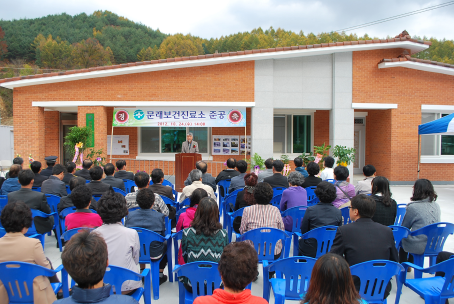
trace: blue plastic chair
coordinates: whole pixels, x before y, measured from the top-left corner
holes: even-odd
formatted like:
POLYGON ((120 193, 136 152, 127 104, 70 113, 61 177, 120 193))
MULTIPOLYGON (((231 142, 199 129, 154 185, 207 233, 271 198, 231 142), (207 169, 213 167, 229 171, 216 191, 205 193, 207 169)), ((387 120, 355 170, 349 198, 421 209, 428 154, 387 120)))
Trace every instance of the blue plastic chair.
POLYGON ((228 213, 233 210, 236 200, 238 193, 244 189, 237 189, 229 194, 229 195, 225 197, 221 205, 221 209, 223 209, 221 213, 223 214, 223 228, 227 230, 228 222, 228 213))
POLYGON ((161 197, 166 205, 170 205, 176 208, 176 202, 169 198, 165 196, 161 196, 161 197))
POLYGON ((291 257, 279 260, 270 265, 265 261, 263 264, 263 298, 268 301, 270 296, 270 287, 273 291, 276 304, 279 303, 283 304, 285 300, 301 300, 301 295, 306 293, 309 287, 309 283, 311 278, 312 269, 318 259, 307 257, 297 257, 291 257), (276 272, 276 278, 269 279, 269 273, 274 271, 276 272))
POLYGON ((175 199, 174 204, 174 206, 177 202, 178 204, 178 192, 176 190, 172 189, 172 193, 173 193, 175 199))
POLYGON ((343 225, 346 225, 352 222, 350 218, 349 209, 349 207, 344 207, 340 209, 341 211, 342 216, 343 220, 343 225))
POLYGON ((1 210, 7 205, 8 201, 7 195, 0 195, 0 212, 1 214, 1 210))
POLYGON ((218 190, 220 197, 221 201, 222 200, 228 195, 228 190, 230 186, 231 180, 232 179, 226 179, 218 182, 217 187, 218 185, 218 190))
POLYGON ((41 187, 32 187, 32 191, 41 192, 41 187))
MULTIPOLYGON (((424 258, 429 256, 430 262, 430 266, 436 265, 436 258, 439 252, 442 252, 444 244, 448 236, 454 233, 454 224, 445 222, 441 222, 426 226, 420 229, 411 232, 410 236, 425 235, 427 236, 427 244, 425 250, 423 254, 417 254, 411 253, 414 258, 414 263, 420 267, 424 267, 424 258)), ((422 272, 415 270, 415 279, 418 279, 422 277, 422 272)))
POLYGON ((402 266, 406 269, 401 274, 403 284, 412 290, 420 296, 424 298, 425 302, 429 304, 444 303, 448 299, 454 297, 454 284, 452 284, 454 277, 454 259, 452 258, 443 262, 427 268, 423 268, 411 263, 402 263, 402 266), (420 273, 433 273, 438 271, 446 273, 444 277, 439 276, 406 280, 407 270, 408 267, 412 267, 420 273))
POLYGON ((69 185, 66 185, 66 189, 68 196, 71 192, 71 190, 69 185))
POLYGON ((308 206, 298 206, 286 210, 282 213, 281 211, 282 217, 290 216, 292 219, 292 230, 289 232, 301 232, 301 224, 305 214, 307 207, 308 206))
POLYGON ((243 241, 248 240, 252 242, 254 247, 258 254, 258 259, 260 264, 265 260, 270 261, 274 261, 275 259, 274 251, 276 244, 279 240, 282 242, 282 250, 280 255, 278 259, 282 259, 289 256, 291 243, 291 238, 286 232, 279 229, 267 227, 263 227, 248 231, 238 237, 236 241, 239 242, 243 241))
POLYGON ((307 195, 307 200, 308 202, 314 199, 315 197, 316 199, 316 195, 315 195, 314 191, 316 188, 316 186, 313 186, 305 188, 307 195))
POLYGON ((175 217, 177 224, 178 222, 179 217, 182 213, 186 212, 188 207, 183 207, 185 208, 179 209, 176 213, 175 217))
POLYGON ((411 232, 408 228, 400 226, 396 226, 392 225, 394 226, 388 226, 392 229, 394 237, 396 248, 398 252, 399 252, 401 245, 401 243, 402 239, 407 237, 411 232))
POLYGON ((132 180, 127 179, 123 179, 126 192, 127 193, 129 193, 134 192, 132 190, 136 185, 134 181, 132 180))
MULTIPOLYGON (((235 218, 239 216, 242 216, 245 208, 247 208, 248 207, 244 207, 234 212, 229 212, 228 215, 228 223, 227 230, 229 243, 231 242, 233 233, 234 232, 233 227, 233 223, 235 218)), ((239 234, 236 235, 239 236, 239 234)))
POLYGON ((67 231, 62 234, 62 237, 66 243, 68 241, 72 238, 71 237, 80 232, 86 230, 93 231, 94 229, 95 228, 81 227, 79 228, 74 228, 67 231))
POLYGON ((26 234, 26 236, 37 235, 35 238, 39 239, 41 241, 44 251, 44 246, 45 234, 39 234, 36 230, 36 228, 34 222, 34 218, 37 217, 47 218, 52 217, 54 218, 54 225, 52 229, 55 229, 57 236, 57 240, 60 250, 61 251, 62 251, 62 247, 60 235, 60 230, 54 228, 58 227, 58 217, 57 213, 53 212, 49 214, 40 211, 35 209, 31 209, 33 221, 32 219, 32 226, 31 226, 26 234))
POLYGON ((327 179, 326 181, 332 184, 335 184, 336 180, 334 179, 327 179))
POLYGON ((274 188, 273 189, 273 196, 275 196, 284 193, 282 192, 288 188, 280 187, 276 187, 274 188))
MULTIPOLYGON (((183 235, 183 230, 178 231, 180 232, 174 233, 171 235, 174 253, 174 263, 175 267, 179 265, 178 260, 179 248, 181 244, 181 240, 183 235)), ((176 272, 174 273, 175 281, 177 281, 178 277, 178 276, 176 272)), ((169 277, 169 281, 172 282, 174 282, 170 279, 173 277, 169 277)))
POLYGON ((397 206, 397 210, 396 217, 394 225, 397 226, 401 226, 405 215, 406 213, 406 204, 398 204, 397 206))
POLYGON ((282 197, 282 193, 280 194, 274 195, 270 202, 270 204, 271 204, 280 210, 280 202, 282 197))
POLYGON ((93 194, 92 197, 96 200, 94 201, 99 201, 99 200, 102 196, 102 194, 93 194))
POLYGON ((112 188, 114 191, 114 192, 122 194, 124 196, 126 196, 127 193, 124 191, 116 187, 112 187, 112 188))
MULTIPOLYGON (((41 235, 39 234, 35 234, 27 236, 30 238, 35 238, 40 240, 41 242, 41 237, 40 239, 41 235)), ((4 236, 6 234, 6 230, 2 227, 0 227, 0 238, 4 236)))
POLYGON ((386 303, 385 294, 386 286, 393 276, 396 276, 397 281, 396 302, 394 303, 399 303, 402 287, 402 282, 400 276, 401 272, 405 269, 398 263, 387 260, 374 260, 357 264, 350 267, 351 274, 360 278, 360 288, 359 292, 360 296, 370 304, 377 303, 386 303))
POLYGON ((151 304, 150 285, 150 270, 145 268, 141 274, 140 274, 128 269, 116 266, 110 265, 107 266, 103 281, 107 283, 112 285, 111 293, 121 294, 121 287, 124 282, 128 280, 137 281, 141 281, 144 277, 144 284, 145 288, 141 287, 136 290, 131 296, 137 301, 139 301, 143 294, 144 302, 146 304, 151 304))
POLYGON ((51 210, 51 212, 56 212, 58 215, 58 209, 57 207, 60 202, 60 199, 62 199, 58 196, 50 194, 45 194, 46 198, 47 201, 51 210))
POLYGON ((172 272, 172 247, 169 240, 170 240, 171 235, 169 234, 164 237, 152 231, 143 228, 137 227, 132 227, 130 228, 136 230, 139 236, 141 246, 140 247, 140 253, 139 262, 145 264, 150 264, 153 292, 153 296, 154 300, 159 300, 159 263, 164 256, 164 253, 160 260, 155 261, 151 261, 150 256, 149 247, 151 242, 155 241, 162 242, 167 241, 168 245, 166 255, 167 253, 168 267, 167 265, 169 279, 171 278, 172 272))
POLYGON ((6 234, 6 230, 2 227, 0 227, 0 238, 4 236, 6 234))
POLYGON ((186 206, 190 206, 190 197, 185 198, 181 203, 178 203, 176 207, 177 211, 185 207, 186 206))
POLYGON ((297 232, 293 233, 293 256, 298 256, 298 251, 299 247, 298 244, 299 238, 306 239, 313 238, 317 240, 317 246, 316 259, 330 251, 334 239, 337 231, 338 226, 324 226, 309 231, 304 234, 297 232))
POLYGON ((176 189, 174 187, 174 183, 173 185, 170 181, 164 179, 164 180, 162 184, 162 185, 166 186, 170 186, 172 189, 172 190, 176 189))
MULTIPOLYGON (((44 276, 51 277, 62 270, 64 266, 60 265, 57 269, 53 270, 34 264, 22 262, 11 261, 0 263, 0 278, 8 294, 9 304, 18 303, 23 304, 27 303, 34 304, 33 281, 37 276, 44 276)), ((62 287, 62 283, 50 283, 55 293, 62 287)))
POLYGON ((192 287, 192 294, 187 291, 182 282, 179 281, 179 303, 182 304, 192 303, 199 296, 212 295, 214 290, 220 287, 221 279, 218 269, 218 263, 203 261, 205 262, 194 262, 176 266, 173 271, 177 273, 177 275, 187 277, 191 283, 192 287), (205 285, 206 287, 206 294, 205 291, 205 285))
POLYGON ((62 234, 66 231, 66 227, 65 222, 66 216, 67 216, 72 213, 75 213, 76 211, 76 207, 72 206, 73 207, 68 207, 62 210, 59 215, 59 223, 61 228, 62 234))

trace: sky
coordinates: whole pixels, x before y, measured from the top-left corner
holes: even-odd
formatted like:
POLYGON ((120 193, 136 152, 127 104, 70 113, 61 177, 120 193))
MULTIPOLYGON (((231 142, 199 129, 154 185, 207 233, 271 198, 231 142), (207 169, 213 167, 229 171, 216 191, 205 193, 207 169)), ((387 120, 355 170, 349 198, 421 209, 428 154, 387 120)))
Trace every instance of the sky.
MULTIPOLYGON (((82 13, 91 14, 97 10, 107 10, 136 22, 141 23, 167 34, 184 33, 208 39, 250 30, 260 27, 265 30, 270 27, 291 30, 298 33, 301 29, 306 35, 311 32, 315 34, 334 31, 410 12, 450 1, 406 0, 368 0, 329 0, 325 1, 303 0, 233 0, 221 1, 205 0, 189 1, 185 0, 159 1, 80 0, 74 1, 48 0, 0 0, 0 19, 7 20, 26 18, 35 18, 55 14, 65 13, 75 15, 82 13)), ((370 36, 380 38, 393 37, 405 30, 413 36, 454 39, 454 4, 442 8, 391 21, 368 27, 357 29, 347 33, 355 33, 360 36, 366 33, 370 36)))

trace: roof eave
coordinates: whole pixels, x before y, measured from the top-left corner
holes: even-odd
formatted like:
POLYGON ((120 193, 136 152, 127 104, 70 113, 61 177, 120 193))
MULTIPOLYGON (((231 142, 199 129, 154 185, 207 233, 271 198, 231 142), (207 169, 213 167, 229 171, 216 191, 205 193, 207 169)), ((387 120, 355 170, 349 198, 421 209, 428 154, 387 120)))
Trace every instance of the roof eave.
POLYGON ((0 86, 10 89, 21 87, 71 81, 104 77, 117 76, 129 74, 158 71, 164 70, 205 66, 238 62, 273 59, 285 59, 299 57, 322 55, 344 52, 360 51, 364 51, 380 49, 388 49, 395 48, 410 49, 412 53, 419 52, 428 48, 429 45, 408 41, 400 41, 402 42, 384 43, 374 43, 314 48, 285 51, 256 53, 245 55, 229 56, 212 58, 160 63, 141 65, 128 67, 95 71, 65 75, 42 77, 34 79, 27 79, 5 82, 0 84, 0 86))
POLYGON ((434 65, 433 64, 421 63, 410 61, 406 60, 408 61, 386 62, 382 62, 378 64, 378 69, 389 68, 400 67, 407 68, 424 71, 429 72, 445 74, 447 75, 454 76, 454 69, 446 67, 434 65))

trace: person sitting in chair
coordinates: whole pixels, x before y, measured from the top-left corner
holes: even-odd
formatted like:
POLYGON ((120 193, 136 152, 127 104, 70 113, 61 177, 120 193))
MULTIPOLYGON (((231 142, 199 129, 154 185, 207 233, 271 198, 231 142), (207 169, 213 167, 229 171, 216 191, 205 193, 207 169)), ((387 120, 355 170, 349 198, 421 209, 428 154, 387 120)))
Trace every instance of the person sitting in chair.
POLYGON ((114 175, 115 178, 122 179, 134 180, 134 174, 135 173, 126 171, 126 161, 124 160, 119 160, 116 162, 116 166, 118 170, 114 175))
POLYGON ((74 173, 75 176, 79 176, 82 177, 87 180, 91 180, 91 177, 89 173, 89 169, 93 166, 93 162, 89 159, 85 159, 82 164, 82 168, 84 169, 79 170, 74 173))
POLYGON ((35 176, 34 181, 33 187, 41 187, 43 182, 44 181, 48 179, 48 177, 41 174, 42 168, 41 162, 37 161, 35 161, 30 164, 30 168, 33 172, 35 176))
POLYGON ((116 178, 114 177, 115 167, 112 163, 107 163, 104 167, 104 172, 106 176, 105 178, 101 180, 104 183, 117 188, 126 192, 124 182, 122 179, 116 178))
POLYGON ((288 188, 289 186, 288 182, 287 177, 282 175, 282 172, 284 168, 284 163, 280 160, 274 160, 273 163, 273 175, 264 179, 264 182, 268 183, 273 188, 280 187, 284 188, 288 188))
POLYGON ((91 176, 91 181, 87 185, 91 190, 93 194, 102 194, 112 188, 112 186, 101 181, 103 174, 103 170, 102 168, 98 166, 94 166, 89 170, 90 178, 91 176))
POLYGON ((65 168, 60 164, 56 164, 52 169, 52 174, 48 179, 43 182, 41 188, 41 192, 45 194, 50 194, 62 197, 66 196, 67 194, 66 186, 62 180, 64 176, 65 172, 65 168))

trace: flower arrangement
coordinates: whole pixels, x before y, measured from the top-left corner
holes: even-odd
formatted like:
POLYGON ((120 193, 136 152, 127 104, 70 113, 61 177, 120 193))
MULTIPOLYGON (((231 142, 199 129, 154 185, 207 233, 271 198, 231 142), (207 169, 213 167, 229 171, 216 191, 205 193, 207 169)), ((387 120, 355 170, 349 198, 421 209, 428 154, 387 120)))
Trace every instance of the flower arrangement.
POLYGON ((35 161, 32 157, 32 156, 30 153, 28 159, 29 157, 29 164, 30 164, 35 161))
POLYGON ((354 162, 356 149, 352 148, 348 148, 345 146, 341 146, 337 145, 334 147, 334 151, 333 153, 334 157, 337 157, 337 161, 336 163, 341 166, 348 166, 349 164, 354 162))
POLYGON ((285 164, 284 167, 283 172, 282 170, 282 175, 287 176, 288 176, 291 171, 291 168, 289 164, 285 164))

